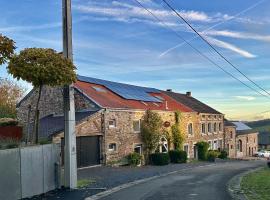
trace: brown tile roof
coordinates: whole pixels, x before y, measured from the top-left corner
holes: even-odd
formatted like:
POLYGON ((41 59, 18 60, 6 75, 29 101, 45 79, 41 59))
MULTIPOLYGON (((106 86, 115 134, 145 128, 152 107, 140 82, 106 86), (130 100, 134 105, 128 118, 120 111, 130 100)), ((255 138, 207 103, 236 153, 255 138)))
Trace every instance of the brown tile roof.
POLYGON ((200 113, 206 113, 217 114, 221 114, 221 113, 205 104, 198 100, 190 96, 185 95, 187 94, 182 94, 169 91, 161 91, 165 94, 173 98, 180 103, 190 108, 194 111, 200 113))
POLYGON ((127 99, 124 98, 115 93, 103 85, 77 80, 74 86, 78 89, 85 93, 86 95, 100 106, 104 108, 128 109, 159 110, 175 111, 178 110, 182 112, 192 112, 193 110, 186 106, 175 100, 169 96, 163 93, 149 93, 150 96, 156 97, 162 101, 158 102, 146 102, 137 100, 127 99), (95 88, 95 87, 101 88, 98 92, 95 88))

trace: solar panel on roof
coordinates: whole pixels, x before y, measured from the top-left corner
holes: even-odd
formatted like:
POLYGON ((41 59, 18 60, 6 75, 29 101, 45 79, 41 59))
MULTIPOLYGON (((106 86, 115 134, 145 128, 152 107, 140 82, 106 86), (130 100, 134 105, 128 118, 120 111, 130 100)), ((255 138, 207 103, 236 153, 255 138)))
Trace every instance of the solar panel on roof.
POLYGON ((78 75, 77 78, 78 80, 86 82, 98 84, 102 85, 106 87, 115 93, 122 97, 126 99, 135 100, 145 101, 156 102, 160 102, 162 101, 150 95, 149 93, 160 93, 160 91, 154 88, 149 88, 145 87, 135 86, 127 84, 113 82, 99 79, 82 76, 78 75))

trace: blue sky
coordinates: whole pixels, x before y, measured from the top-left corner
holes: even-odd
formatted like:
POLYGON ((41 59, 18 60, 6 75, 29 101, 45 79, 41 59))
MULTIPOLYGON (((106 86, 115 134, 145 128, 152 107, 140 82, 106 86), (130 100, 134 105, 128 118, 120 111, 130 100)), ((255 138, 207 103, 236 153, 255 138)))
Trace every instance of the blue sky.
MULTIPOLYGON (((231 119, 250 119, 270 118, 270 113, 260 113, 266 110, 270 110, 270 104, 269 99, 260 96, 231 78, 199 55, 181 40, 144 10, 133 0, 73 0, 73 29, 74 61, 78 69, 77 72, 82 75, 122 82, 164 89, 170 88, 179 92, 192 91, 192 95, 224 113, 231 119)), ((223 0, 209 0, 205 1, 197 0, 188 0, 182 1, 168 0, 203 36, 243 72, 270 92, 270 70, 269 66, 270 60, 270 0, 237 0, 233 1, 223 0)), ((53 48, 58 51, 62 51, 61 12, 61 0, 48 0, 44 1, 32 0, 0 0, 1 13, 0 22, 0 32, 14 39, 19 50, 28 47, 40 47, 53 48)), ((187 40, 191 40, 192 44, 210 58, 243 81, 249 84, 244 78, 218 56, 203 42, 193 33, 159 0, 140 0, 140 2, 148 8, 158 17, 187 40)), ((5 67, 0 67, 0 77, 8 77, 5 67)))

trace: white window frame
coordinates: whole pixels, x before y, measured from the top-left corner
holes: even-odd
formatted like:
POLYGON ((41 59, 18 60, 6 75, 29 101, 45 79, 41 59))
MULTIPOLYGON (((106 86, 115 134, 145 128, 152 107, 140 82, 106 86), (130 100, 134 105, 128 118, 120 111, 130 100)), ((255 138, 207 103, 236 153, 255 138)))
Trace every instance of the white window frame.
POLYGON ((201 123, 201 134, 204 135, 206 134, 206 123, 201 123), (203 129, 203 124, 204 126, 204 132, 203 129))
POLYGON ((167 141, 166 137, 161 137, 160 140, 158 148, 159 148, 159 152, 162 153, 167 153, 169 151, 168 146, 168 139, 167 141), (167 150, 164 152, 162 152, 162 147, 163 147, 167 150), (163 140, 164 138, 164 142, 163 140))
POLYGON ((115 119, 111 119, 108 121, 109 127, 110 128, 116 128, 116 120, 115 119), (111 126, 110 122, 114 122, 113 123, 111 126))
POLYGON ((184 145, 183 143, 183 151, 185 151, 185 145, 187 147, 187 151, 186 151, 188 159, 189 157, 189 144, 185 143, 184 145))
POLYGON ((132 123, 133 128, 133 132, 136 133, 140 133, 141 131, 141 120, 133 120, 133 125, 132 123), (134 122, 138 122, 139 124, 139 130, 135 130, 134 127, 134 122))
POLYGON ((113 142, 111 143, 109 143, 108 146, 108 151, 111 152, 116 152, 117 150, 117 143, 113 142), (116 147, 114 148, 110 148, 110 145, 114 145, 116 147))

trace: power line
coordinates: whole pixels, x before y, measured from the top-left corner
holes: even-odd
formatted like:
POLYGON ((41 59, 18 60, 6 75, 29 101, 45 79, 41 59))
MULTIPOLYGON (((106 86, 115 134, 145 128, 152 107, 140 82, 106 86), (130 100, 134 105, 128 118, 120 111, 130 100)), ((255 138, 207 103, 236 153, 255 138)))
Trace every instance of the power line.
POLYGON ((214 65, 233 78, 238 81, 242 84, 248 88, 265 97, 270 99, 270 97, 264 94, 250 86, 245 83, 229 72, 224 69, 219 65, 212 60, 195 47, 189 42, 185 39, 177 32, 169 26, 163 21, 159 18, 151 11, 147 8, 141 3, 137 0, 134 0, 135 2, 152 15, 155 19, 161 23, 170 30, 175 33, 177 37, 178 37, 186 43, 194 50, 199 54, 210 62, 214 65))
POLYGON ((217 50, 212 44, 208 42, 208 40, 203 37, 190 23, 175 10, 166 0, 162 0, 172 11, 188 25, 197 35, 211 47, 214 51, 230 65, 242 75, 248 80, 252 83, 257 87, 263 91, 267 94, 270 95, 270 93, 262 87, 255 82, 244 73, 240 70, 230 61, 217 50))

